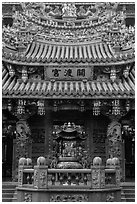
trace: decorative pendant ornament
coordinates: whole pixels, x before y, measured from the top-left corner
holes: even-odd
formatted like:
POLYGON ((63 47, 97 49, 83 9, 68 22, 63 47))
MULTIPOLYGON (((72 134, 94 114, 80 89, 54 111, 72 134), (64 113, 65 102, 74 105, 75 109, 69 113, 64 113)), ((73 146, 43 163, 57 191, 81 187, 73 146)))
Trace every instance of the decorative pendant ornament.
POLYGON ((112 115, 120 115, 121 111, 120 110, 120 104, 119 99, 115 99, 117 100, 112 101, 112 115))
POLYGON ((12 65, 9 65, 7 66, 9 71, 9 74, 12 78, 15 74, 15 71, 12 67, 12 65))
POLYGON ((22 70, 22 79, 24 83, 26 83, 28 79, 27 67, 26 69, 25 65, 22 70))
POLYGON ((116 79, 116 70, 114 66, 111 70, 110 77, 110 78, 112 81, 113 83, 116 79))

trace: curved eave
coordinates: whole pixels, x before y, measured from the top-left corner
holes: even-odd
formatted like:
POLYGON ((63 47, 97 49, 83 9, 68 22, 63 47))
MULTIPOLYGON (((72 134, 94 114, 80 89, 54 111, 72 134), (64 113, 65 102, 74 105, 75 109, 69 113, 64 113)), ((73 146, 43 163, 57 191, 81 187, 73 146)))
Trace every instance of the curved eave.
POLYGON ((31 98, 52 99, 60 98, 73 99, 103 99, 122 98, 120 99, 129 98, 134 98, 135 96, 135 88, 134 84, 133 73, 132 74, 132 79, 130 76, 127 80, 123 80, 123 82, 119 81, 113 83, 109 80, 105 81, 85 81, 87 82, 79 81, 54 81, 54 82, 42 80, 40 81, 29 81, 26 83, 20 80, 16 81, 13 77, 13 80, 10 76, 8 79, 4 80, 6 78, 3 78, 4 81, 2 90, 3 98, 31 98))
POLYGON ((66 63, 66 62, 69 63, 82 63, 87 64, 85 63, 96 66, 114 65, 119 65, 131 63, 135 62, 135 58, 128 60, 130 59, 118 61, 114 62, 115 61, 105 62, 92 62, 92 60, 90 61, 81 60, 77 61, 79 60, 73 61, 75 60, 70 60, 69 62, 66 60, 67 61, 62 60, 58 62, 58 61, 53 62, 53 60, 44 62, 45 63, 39 62, 22 62, 14 60, 10 60, 8 59, 2 58, 2 61, 12 64, 21 65, 36 66, 42 66, 46 65, 50 63, 50 64, 54 64, 54 65, 59 63, 61 62, 66 63))
POLYGON ((134 49, 132 49, 128 52, 124 52, 116 53, 113 49, 110 44, 101 42, 90 42, 88 45, 87 43, 83 44, 69 44, 71 45, 65 44, 45 43, 43 42, 35 41, 28 45, 27 49, 23 52, 16 52, 16 53, 9 49, 8 51, 4 49, 3 48, 2 58, 3 56, 3 61, 14 64, 20 65, 24 65, 36 66, 49 64, 62 63, 87 63, 93 65, 99 66, 117 64, 119 65, 132 62, 135 60, 134 49))
MULTIPOLYGON (((133 96, 127 96, 125 93, 123 96, 119 95, 118 96, 112 95, 111 97, 109 96, 93 96, 95 97, 87 96, 77 96, 77 94, 74 98, 74 96, 66 96, 68 95, 61 96, 61 99, 82 99, 89 100, 93 99, 91 100, 98 99, 135 99, 135 97, 133 96)), ((5 95, 1 97, 4 99, 16 99, 20 98, 25 99, 44 99, 49 100, 49 99, 53 100, 56 99, 60 99, 60 95, 58 96, 55 95, 51 96, 32 96, 34 95, 28 96, 29 95, 19 96, 13 95, 7 96, 5 95)))

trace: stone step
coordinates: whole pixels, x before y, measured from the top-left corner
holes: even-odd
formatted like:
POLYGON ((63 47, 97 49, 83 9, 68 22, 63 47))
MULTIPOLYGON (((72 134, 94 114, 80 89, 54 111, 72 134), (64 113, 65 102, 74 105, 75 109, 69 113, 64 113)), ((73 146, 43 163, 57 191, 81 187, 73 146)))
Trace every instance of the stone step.
POLYGON ((15 185, 2 185, 2 189, 14 189, 18 186, 15 185))
POLYGON ((5 198, 13 198, 14 194, 15 195, 17 196, 17 192, 16 194, 14 193, 2 193, 2 197, 5 198))
POLYGON ((121 198, 121 202, 126 202, 126 199, 125 198, 121 198))
POLYGON ((2 202, 17 202, 17 199, 15 198, 2 198, 2 202))
POLYGON ((126 182, 121 184, 122 189, 121 194, 121 202, 135 202, 135 183, 133 182, 126 182))
POLYGON ((2 185, 2 202, 17 202, 17 192, 16 191, 17 183, 13 182, 3 182, 2 185))
POLYGON ((125 197, 128 198, 135 198, 135 194, 133 193, 125 193, 125 197))
POLYGON ((6 189, 2 189, 2 193, 14 193, 15 191, 15 189, 8 189, 4 188, 6 189))
POLYGON ((135 198, 126 198, 126 202, 135 202, 135 198))

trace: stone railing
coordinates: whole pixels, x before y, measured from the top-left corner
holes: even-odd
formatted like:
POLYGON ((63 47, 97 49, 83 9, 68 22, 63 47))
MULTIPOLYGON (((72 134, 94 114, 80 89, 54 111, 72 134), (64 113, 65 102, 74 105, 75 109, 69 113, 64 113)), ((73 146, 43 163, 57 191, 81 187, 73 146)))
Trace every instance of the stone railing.
POLYGON ((85 189, 92 189, 115 188, 113 187, 118 188, 120 187, 120 171, 119 160, 116 158, 108 159, 106 162, 106 166, 102 166, 102 159, 99 157, 95 157, 93 160, 93 164, 90 169, 49 169, 46 165, 46 159, 43 157, 39 157, 37 160, 37 165, 32 168, 32 161, 30 158, 24 159, 26 158, 22 158, 19 160, 18 181, 18 187, 38 189, 47 189, 52 188, 56 189, 61 188, 67 188, 72 189, 76 188, 85 189))

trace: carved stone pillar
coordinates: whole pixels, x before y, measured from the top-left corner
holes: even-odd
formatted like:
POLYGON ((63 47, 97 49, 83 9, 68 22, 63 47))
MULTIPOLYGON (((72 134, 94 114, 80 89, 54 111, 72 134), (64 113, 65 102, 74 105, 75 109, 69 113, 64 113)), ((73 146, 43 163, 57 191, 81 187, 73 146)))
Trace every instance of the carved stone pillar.
POLYGON ((122 145, 122 139, 121 128, 121 124, 117 121, 121 118, 117 117, 113 117, 112 119, 110 116, 111 122, 108 126, 107 133, 106 150, 106 158, 109 159, 107 158, 112 158, 116 157, 118 158, 120 162, 121 178, 123 177, 123 158, 124 154, 123 156, 122 145))
POLYGON ((27 117, 23 115, 22 114, 22 118, 20 115, 19 120, 16 124, 16 152, 15 159, 14 164, 15 162, 15 168, 12 174, 13 174, 12 176, 13 180, 17 181, 18 163, 20 158, 22 157, 27 158, 31 158, 31 153, 32 141, 30 137, 31 133, 29 126, 27 122, 27 117))

